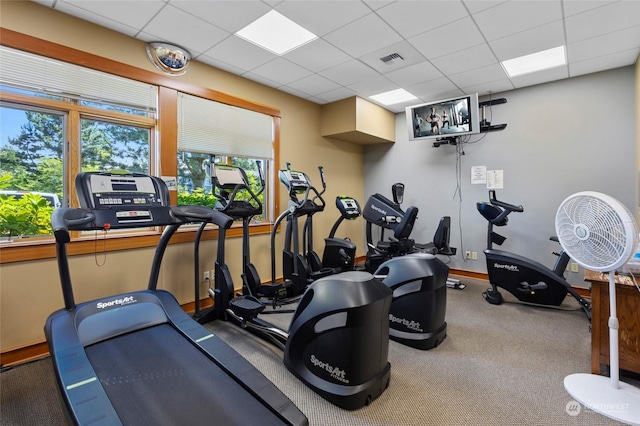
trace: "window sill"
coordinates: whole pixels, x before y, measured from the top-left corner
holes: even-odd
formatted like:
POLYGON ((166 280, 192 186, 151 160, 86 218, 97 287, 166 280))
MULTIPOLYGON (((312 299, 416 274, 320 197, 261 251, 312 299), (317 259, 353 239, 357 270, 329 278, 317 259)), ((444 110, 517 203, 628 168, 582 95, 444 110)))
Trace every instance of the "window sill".
MULTIPOLYGON (((84 236, 75 238, 68 244, 68 252, 70 256, 77 255, 116 251, 157 246, 160 236, 160 232, 154 232, 135 235, 111 235, 104 239, 100 233, 97 237, 84 236)), ((0 264, 56 258, 55 240, 51 239, 35 239, 27 242, 28 237, 18 242, 4 243, 0 246, 0 264)), ((194 242, 197 226, 192 227, 194 228, 181 230, 173 235, 170 244, 194 242)), ((272 223, 250 225, 250 235, 270 234, 272 223)), ((203 231, 202 240, 217 239, 219 230, 215 227, 203 231)), ((235 225, 227 231, 227 237, 242 237, 242 226, 235 225)))

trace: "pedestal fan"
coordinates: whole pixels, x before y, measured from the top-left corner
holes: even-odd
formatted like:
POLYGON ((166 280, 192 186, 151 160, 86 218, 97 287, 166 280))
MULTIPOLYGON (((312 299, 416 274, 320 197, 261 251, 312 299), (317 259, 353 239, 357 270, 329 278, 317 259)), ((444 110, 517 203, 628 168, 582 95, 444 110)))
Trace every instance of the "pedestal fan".
POLYGON ((556 216, 556 230, 560 243, 569 256, 585 268, 600 272, 608 272, 609 276, 610 315, 608 319, 610 347, 610 378, 592 374, 571 374, 564 379, 564 386, 568 393, 576 400, 590 409, 613 419, 635 425, 640 425, 640 389, 629 384, 619 381, 618 321, 616 314, 615 270, 625 264, 635 252, 638 242, 638 228, 633 216, 625 206, 610 196, 596 192, 580 192, 567 197, 559 207, 556 216))

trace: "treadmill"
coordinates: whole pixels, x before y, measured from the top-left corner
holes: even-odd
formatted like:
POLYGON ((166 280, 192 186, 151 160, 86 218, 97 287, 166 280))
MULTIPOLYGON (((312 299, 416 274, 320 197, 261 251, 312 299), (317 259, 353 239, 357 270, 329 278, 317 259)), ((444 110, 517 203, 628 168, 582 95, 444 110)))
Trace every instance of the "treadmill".
POLYGON ((198 206, 170 206, 168 188, 162 179, 144 174, 87 172, 76 176, 76 188, 81 208, 59 208, 53 211, 52 219, 60 278, 65 307, 51 314, 46 321, 45 333, 62 395, 75 423, 81 425, 153 424, 158 425, 202 424, 247 425, 308 425, 308 420, 284 394, 244 358, 220 339, 187 315, 170 292, 156 289, 163 255, 171 237, 182 224, 196 222, 211 222, 224 230, 231 226, 233 220, 221 212, 198 206), (66 245, 70 240, 70 231, 119 229, 164 226, 153 260, 147 289, 103 298, 78 304, 74 300, 66 245))

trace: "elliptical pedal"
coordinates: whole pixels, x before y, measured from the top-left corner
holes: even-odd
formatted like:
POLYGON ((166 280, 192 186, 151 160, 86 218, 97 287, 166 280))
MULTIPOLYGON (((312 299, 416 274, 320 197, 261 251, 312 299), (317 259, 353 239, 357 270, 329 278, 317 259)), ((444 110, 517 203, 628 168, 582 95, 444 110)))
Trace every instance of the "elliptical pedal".
POLYGON ((242 296, 233 298, 229 302, 229 309, 237 316, 241 318, 245 321, 248 321, 255 318, 265 309, 265 305, 263 304, 253 296, 242 296))

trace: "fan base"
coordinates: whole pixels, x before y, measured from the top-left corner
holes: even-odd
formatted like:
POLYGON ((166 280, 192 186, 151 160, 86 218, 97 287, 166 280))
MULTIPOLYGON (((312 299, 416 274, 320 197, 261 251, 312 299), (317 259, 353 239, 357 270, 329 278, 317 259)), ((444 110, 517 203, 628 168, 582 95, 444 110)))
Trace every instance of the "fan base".
POLYGON ((612 388, 612 383, 610 378, 602 376, 590 374, 572 374, 564 378, 564 385, 566 390, 576 401, 581 403, 587 408, 600 414, 618 421, 633 425, 640 425, 640 389, 627 383, 622 382, 618 382, 619 389, 612 388))

